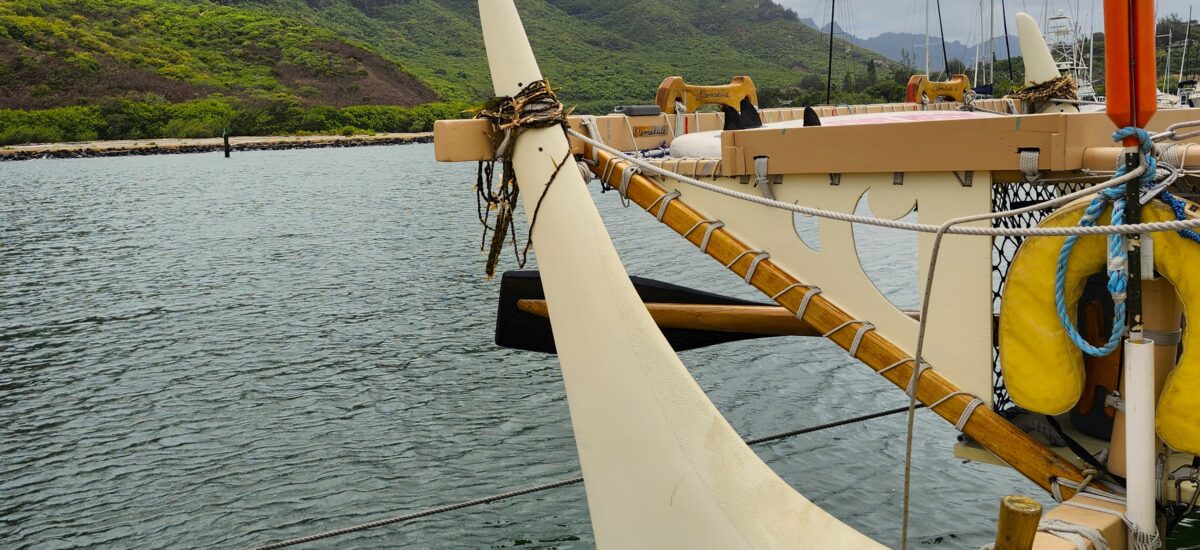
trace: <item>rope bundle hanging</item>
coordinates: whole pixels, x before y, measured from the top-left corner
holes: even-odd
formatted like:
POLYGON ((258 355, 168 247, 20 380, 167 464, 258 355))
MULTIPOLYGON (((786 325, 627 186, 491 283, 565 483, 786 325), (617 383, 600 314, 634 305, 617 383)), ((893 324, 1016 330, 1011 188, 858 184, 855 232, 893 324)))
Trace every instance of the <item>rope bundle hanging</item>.
MULTIPOLYGON (((477 173, 477 211, 484 228, 480 249, 488 248, 485 272, 489 280, 494 276, 499 257, 507 239, 511 240, 519 267, 524 267, 532 240, 533 227, 536 222, 536 208, 530 226, 524 248, 518 246, 513 216, 519 195, 519 189, 512 161, 513 145, 516 139, 524 130, 560 126, 566 131, 569 110, 565 110, 546 79, 530 83, 515 96, 492 98, 477 112, 475 117, 489 120, 493 124, 495 152, 493 160, 480 162, 477 173), (495 182, 495 162, 501 162, 500 182, 495 182), (488 223, 494 209, 496 213, 494 224, 488 223), (489 230, 492 234, 490 246, 488 242, 489 230)), ((569 150, 566 158, 559 162, 550 178, 551 182, 570 156, 569 150)))

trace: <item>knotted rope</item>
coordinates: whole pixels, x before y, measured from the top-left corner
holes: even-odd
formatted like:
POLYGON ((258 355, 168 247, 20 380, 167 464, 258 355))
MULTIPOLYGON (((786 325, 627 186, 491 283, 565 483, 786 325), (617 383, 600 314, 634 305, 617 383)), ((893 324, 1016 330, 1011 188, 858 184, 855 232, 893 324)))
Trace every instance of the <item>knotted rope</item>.
MULTIPOLYGON (((1127 266, 1128 256, 1124 235, 1110 234, 1108 238, 1108 289, 1114 301, 1114 319, 1111 336, 1103 346, 1097 347, 1086 341, 1080 334, 1068 314, 1065 297, 1065 274, 1070 255, 1078 237, 1073 235, 1066 238, 1060 251, 1056 269, 1055 292, 1055 303, 1058 316, 1069 337, 1076 346, 1091 356, 1105 356, 1111 354, 1119 344, 1125 330, 1126 291, 1129 275, 1127 266)), ((1133 127, 1125 127, 1112 134, 1115 142, 1131 136, 1139 140, 1138 150, 1145 168, 1138 180, 1140 189, 1147 190, 1154 188, 1158 164, 1154 149, 1153 138, 1146 130, 1133 127)), ((1101 191, 1095 196, 1078 223, 1079 227, 1092 227, 1111 200, 1112 204, 1111 225, 1121 225, 1124 219, 1125 199, 1124 184, 1101 191)), ((1157 197, 1165 202, 1172 210, 1176 220, 1186 220, 1187 216, 1185 203, 1164 188, 1158 191, 1157 197)), ((1179 228, 1177 234, 1200 244, 1200 233, 1188 228, 1179 228)), ((1117 177, 1127 174, 1128 170, 1122 163, 1116 170, 1117 177)))
MULTIPOLYGON (((1113 234, 1108 236, 1107 267, 1108 279, 1107 288, 1114 302, 1114 318, 1111 335, 1102 347, 1097 347, 1088 342, 1080 333, 1068 314, 1065 297, 1066 272, 1070 256, 1078 236, 1067 236, 1060 251, 1056 267, 1055 292, 1055 305, 1060 322, 1075 345, 1088 355, 1097 356, 1107 356, 1117 348, 1125 330, 1126 306, 1125 302, 1128 280, 1128 254, 1124 235, 1113 234)), ((1096 195, 1086 209, 1078 224, 1080 226, 1093 226, 1111 201, 1112 205, 1111 225, 1123 224, 1126 201, 1125 183, 1102 191, 1096 195)), ((1137 137, 1139 141, 1139 150, 1145 170, 1138 179, 1141 188, 1153 187, 1157 163, 1151 136, 1143 128, 1127 127, 1114 132, 1113 139, 1119 141, 1127 137, 1137 137)), ((1128 173, 1127 167, 1123 164, 1117 167, 1116 176, 1128 173)), ((1179 219, 1183 219, 1181 210, 1177 215, 1179 219)))
MULTIPOLYGON (((484 270, 489 279, 494 275, 506 238, 510 237, 519 267, 524 267, 532 240, 533 229, 537 218, 537 208, 531 220, 526 243, 523 248, 518 247, 515 226, 512 220, 519 193, 515 171, 511 161, 515 140, 524 130, 560 126, 566 132, 569 110, 565 110, 546 79, 530 83, 515 96, 493 98, 476 112, 476 118, 488 119, 493 125, 495 149, 493 160, 480 162, 477 174, 477 211, 484 228, 481 244, 481 251, 486 245, 488 231, 493 233, 484 270), (499 184, 494 184, 494 165, 498 160, 503 165, 499 184), (496 211, 495 225, 489 225, 488 220, 492 210, 496 211)), ((570 156, 569 150, 567 156, 559 162, 550 178, 551 183, 570 156)), ((538 207, 545 196, 544 191, 538 202, 538 207)))
POLYGON ((1006 98, 1020 100, 1029 106, 1029 112, 1034 113, 1038 112, 1045 103, 1063 99, 1072 99, 1077 97, 1077 84, 1069 73, 1046 81, 1026 87, 1008 94, 1006 98))

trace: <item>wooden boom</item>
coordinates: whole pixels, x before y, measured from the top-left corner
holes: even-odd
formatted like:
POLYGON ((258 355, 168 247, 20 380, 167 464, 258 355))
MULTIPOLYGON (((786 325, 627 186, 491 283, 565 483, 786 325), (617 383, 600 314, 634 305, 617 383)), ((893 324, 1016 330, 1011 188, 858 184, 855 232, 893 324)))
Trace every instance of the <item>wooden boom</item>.
MULTIPOLYGON (((762 306, 662 303, 646 302, 646 307, 660 328, 673 329, 717 331, 744 334, 756 334, 772 336, 822 336, 811 325, 799 319, 784 306, 762 306)), ((545 299, 520 299, 516 305, 520 310, 544 318, 549 318, 549 311, 545 299)), ((908 310, 907 315, 919 320, 919 312, 908 310)))
MULTIPOLYGON (((1076 466, 1039 443, 989 408, 979 407, 970 417, 962 432, 1048 492, 1056 478, 1082 482, 1083 476, 1076 466)), ((877 371, 898 364, 881 375, 900 388, 908 388, 914 366, 907 353, 874 331, 863 334, 856 358, 877 371)), ((717 229, 711 234, 706 253, 724 265, 741 256, 729 269, 743 278, 753 259, 753 254, 743 254, 751 249, 724 229, 717 229)), ((821 295, 814 295, 808 305, 804 321, 822 334, 855 319, 821 295)), ((769 296, 773 296, 799 281, 766 258, 759 263, 750 284, 769 296)), ((916 391, 916 398, 926 406, 960 390, 931 368, 922 375, 916 391)), ((682 236, 704 218, 681 200, 668 201, 661 221, 682 236)), ((658 202, 667 192, 651 179, 635 172, 627 188, 627 197, 645 209, 658 202)), ((952 424, 957 422, 972 398, 966 395, 955 395, 932 410, 952 424)), ((603 167, 612 162, 619 163, 605 183, 614 187, 619 186, 624 162, 601 150, 597 150, 598 162, 591 168, 598 178, 603 178, 603 167)), ((793 313, 798 309, 804 290, 796 288, 779 296, 776 301, 793 313)), ((849 349, 855 337, 855 328, 842 328, 828 337, 844 349, 849 349)), ((698 246, 703 237, 703 232, 693 231, 684 238, 698 246)), ((1066 487, 1060 487, 1066 499, 1073 493, 1066 487)))
MULTIPOLYGON (((781 336, 821 336, 820 332, 797 318, 785 308, 777 306, 742 306, 698 304, 646 303, 647 310, 660 328, 714 331, 781 336)), ((545 300, 523 299, 518 301, 518 308, 528 313, 549 318, 549 311, 545 300)))

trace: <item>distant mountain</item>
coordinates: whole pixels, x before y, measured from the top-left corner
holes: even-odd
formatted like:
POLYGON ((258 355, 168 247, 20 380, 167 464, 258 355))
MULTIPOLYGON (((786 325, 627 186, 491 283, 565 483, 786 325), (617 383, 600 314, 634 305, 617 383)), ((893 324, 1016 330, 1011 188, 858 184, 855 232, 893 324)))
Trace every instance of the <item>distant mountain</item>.
MULTIPOLYGON (((925 34, 887 32, 871 38, 863 38, 846 34, 840 26, 835 23, 834 28, 835 37, 840 37, 856 45, 879 53, 892 60, 901 61, 906 50, 914 65, 923 65, 925 34)), ((957 41, 948 41, 946 45, 947 56, 951 59, 957 59, 969 66, 975 60, 975 44, 970 45, 957 41)), ((930 35, 931 55, 931 66, 937 68, 942 66, 942 58, 940 37, 930 35)), ((1007 59, 1004 37, 995 37, 993 44, 997 59, 1007 59)), ((1009 36, 1009 47, 1014 58, 1021 56, 1020 46, 1016 36, 1009 36)), ((823 33, 828 33, 829 25, 818 26, 810 17, 799 20, 804 24, 823 33)), ((980 44, 981 62, 985 55, 987 44, 980 44)))
MULTIPOLYGON (((865 39, 851 37, 852 43, 883 54, 891 59, 900 60, 905 50, 915 64, 923 64, 925 39, 924 34, 887 32, 877 36, 865 39)), ((975 44, 968 45, 957 41, 947 41, 946 46, 946 54, 951 59, 958 59, 968 66, 975 61, 975 44)), ((930 35, 930 48, 931 66, 942 67, 942 57, 940 37, 930 35)), ((992 44, 997 59, 1008 59, 1004 37, 996 37, 992 44)), ((1010 36, 1008 45, 1014 57, 1021 56, 1020 46, 1016 36, 1010 36)), ((982 43, 979 48, 981 61, 985 61, 987 43, 982 43)))

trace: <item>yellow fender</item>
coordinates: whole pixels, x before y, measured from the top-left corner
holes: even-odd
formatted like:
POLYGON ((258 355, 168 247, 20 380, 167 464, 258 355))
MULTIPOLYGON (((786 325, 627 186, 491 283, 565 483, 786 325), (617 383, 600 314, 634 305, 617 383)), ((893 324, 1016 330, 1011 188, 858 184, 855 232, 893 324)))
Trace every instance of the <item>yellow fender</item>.
MULTIPOLYGON (((1002 296, 999 329, 999 349, 1002 371, 1009 394, 1017 405, 1036 413, 1055 415, 1068 412, 1080 399, 1085 379, 1083 354, 1068 337, 1057 316, 1054 298, 1055 265, 1065 237, 1032 237, 1024 242, 1012 261, 1002 296)), ((1192 330, 1190 321, 1183 335, 1183 353, 1167 380, 1159 399, 1155 428, 1163 441, 1176 450, 1200 455, 1200 330, 1192 330)), ((1158 272, 1174 285, 1188 320, 1200 319, 1200 245, 1171 232, 1153 233, 1155 262, 1158 272)), ((1106 268, 1106 236, 1085 236, 1078 239, 1067 267, 1065 291, 1068 312, 1074 318, 1086 278, 1106 268)), ((1087 200, 1065 206, 1045 219, 1040 227, 1067 227, 1077 225, 1087 205, 1087 200)), ((1143 208, 1143 220, 1147 222, 1174 220, 1172 209, 1154 200, 1143 208)), ((1099 224, 1109 224, 1111 209, 1102 214, 1099 224)), ((1189 216, 1195 218, 1196 205, 1187 202, 1189 216)))

